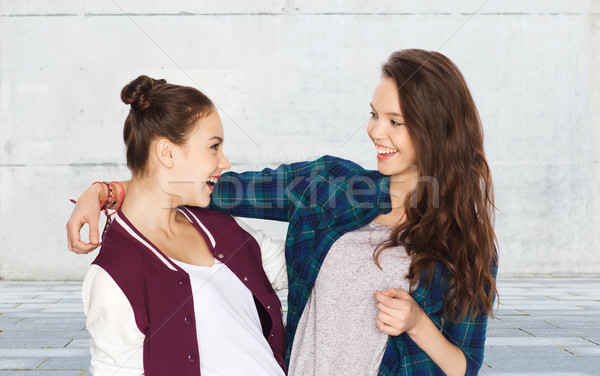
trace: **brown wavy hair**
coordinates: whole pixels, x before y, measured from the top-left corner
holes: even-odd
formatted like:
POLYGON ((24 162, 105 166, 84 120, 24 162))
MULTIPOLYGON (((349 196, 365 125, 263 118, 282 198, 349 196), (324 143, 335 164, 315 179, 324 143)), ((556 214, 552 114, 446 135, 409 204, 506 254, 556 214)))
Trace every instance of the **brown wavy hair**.
POLYGON ((411 263, 407 277, 411 284, 411 290, 420 284, 430 285, 437 262, 441 262, 447 269, 446 285, 443 312, 446 318, 453 321, 463 320, 466 315, 492 315, 494 299, 497 295, 494 271, 497 266, 496 238, 493 227, 495 206, 491 174, 484 152, 482 127, 479 115, 464 78, 454 63, 441 53, 415 49, 394 52, 382 68, 382 76, 394 80, 398 89, 402 114, 417 154, 416 165, 420 178, 414 190, 404 200, 405 221, 394 228, 389 239, 381 244, 374 252, 375 261, 379 266, 379 255, 386 249, 402 245, 411 257, 411 263))

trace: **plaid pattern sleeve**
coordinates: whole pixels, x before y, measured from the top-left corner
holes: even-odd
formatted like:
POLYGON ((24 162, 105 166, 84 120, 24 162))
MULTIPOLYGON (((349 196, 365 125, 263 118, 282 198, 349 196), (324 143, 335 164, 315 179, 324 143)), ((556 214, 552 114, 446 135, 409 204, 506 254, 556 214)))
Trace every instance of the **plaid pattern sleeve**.
MULTIPOLYGON (((446 338, 462 350, 465 355, 467 366, 465 376, 477 375, 483 363, 487 327, 488 315, 482 315, 474 316, 468 315, 465 319, 457 323, 451 322, 446 322, 443 327, 442 331, 446 338)), ((496 260, 492 270, 492 275, 496 278, 498 269, 496 260)))
POLYGON ((487 321, 487 315, 481 315, 477 316, 468 316, 463 320, 457 323, 447 321, 444 325, 442 331, 446 338, 462 350, 466 359, 467 367, 465 375, 477 375, 483 361, 484 349, 486 335, 487 321))
POLYGON ((298 207, 307 204, 302 199, 302 193, 315 184, 319 175, 323 173, 328 165, 329 157, 325 156, 314 161, 280 165, 277 169, 266 168, 261 171, 247 172, 242 173, 228 172, 222 175, 214 189, 211 198, 210 209, 228 213, 236 216, 285 221, 289 222, 298 207))
MULTIPOLYGON (((460 348, 464 353, 466 358, 467 364, 466 376, 477 375, 483 363, 487 327, 488 315, 469 316, 461 322, 457 324, 450 322, 445 324, 443 330, 449 340, 460 348)), ((495 256, 496 257, 492 268, 492 274, 496 279, 498 270, 498 253, 496 248, 494 248, 495 256)))

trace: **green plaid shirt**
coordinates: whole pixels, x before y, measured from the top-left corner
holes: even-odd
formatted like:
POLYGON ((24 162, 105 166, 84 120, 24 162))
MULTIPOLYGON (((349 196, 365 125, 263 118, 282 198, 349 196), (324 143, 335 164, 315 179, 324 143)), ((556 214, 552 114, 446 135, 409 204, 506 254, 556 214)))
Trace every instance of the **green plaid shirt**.
MULTIPOLYGON (((332 244, 345 233, 365 226, 379 215, 390 211, 389 178, 376 171, 369 171, 352 162, 331 156, 324 156, 315 161, 281 165, 276 170, 268 169, 259 172, 227 173, 220 178, 212 194, 211 208, 237 216, 283 221, 289 222, 285 247, 289 285, 286 335, 288 346, 286 357, 288 363, 295 332, 321 266, 332 244)), ((467 362, 467 375, 476 375, 482 364, 487 323, 487 316, 468 317, 460 323, 444 322, 442 318, 442 308, 445 289, 444 280, 446 272, 442 264, 437 264, 430 288, 418 287, 411 295, 445 336, 449 340, 464 351, 467 362)), ((428 355, 415 344, 407 334, 390 337, 379 370, 379 375, 440 375, 444 374, 428 355)))

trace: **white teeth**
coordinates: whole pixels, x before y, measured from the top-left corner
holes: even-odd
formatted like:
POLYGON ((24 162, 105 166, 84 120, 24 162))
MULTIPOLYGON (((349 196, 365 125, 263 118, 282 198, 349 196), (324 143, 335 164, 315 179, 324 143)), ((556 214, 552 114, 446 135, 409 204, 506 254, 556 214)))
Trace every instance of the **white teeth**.
POLYGON ((383 147, 377 147, 376 145, 377 151, 380 154, 391 154, 397 152, 399 151, 396 149, 387 148, 383 147))
POLYGON ((217 182, 218 178, 209 177, 208 182, 215 183, 217 182))

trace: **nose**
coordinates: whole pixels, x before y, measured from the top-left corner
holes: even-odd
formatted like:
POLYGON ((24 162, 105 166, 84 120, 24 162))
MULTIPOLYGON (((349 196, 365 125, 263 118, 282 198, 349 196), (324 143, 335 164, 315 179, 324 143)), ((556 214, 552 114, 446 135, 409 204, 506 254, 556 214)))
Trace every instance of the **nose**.
POLYGON ((222 155, 221 153, 221 157, 219 161, 218 167, 222 170, 227 170, 231 167, 230 163, 223 153, 222 155))
POLYGON ((384 123, 383 125, 378 118, 371 118, 368 123, 367 128, 367 132, 369 136, 372 140, 381 139, 385 137, 384 123))

